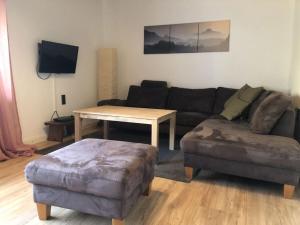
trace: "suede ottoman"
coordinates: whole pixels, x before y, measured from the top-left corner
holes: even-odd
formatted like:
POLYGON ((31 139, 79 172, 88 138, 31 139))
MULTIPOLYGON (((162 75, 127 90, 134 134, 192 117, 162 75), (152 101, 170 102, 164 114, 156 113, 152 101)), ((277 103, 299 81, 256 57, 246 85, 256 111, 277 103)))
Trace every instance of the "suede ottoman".
POLYGON ((28 181, 34 185, 34 201, 40 205, 50 206, 52 205, 110 218, 114 220, 122 221, 128 214, 131 208, 137 200, 139 196, 148 190, 154 177, 154 168, 157 152, 155 147, 144 144, 117 141, 94 139, 84 139, 40 158, 28 164, 25 169, 25 174, 28 181))

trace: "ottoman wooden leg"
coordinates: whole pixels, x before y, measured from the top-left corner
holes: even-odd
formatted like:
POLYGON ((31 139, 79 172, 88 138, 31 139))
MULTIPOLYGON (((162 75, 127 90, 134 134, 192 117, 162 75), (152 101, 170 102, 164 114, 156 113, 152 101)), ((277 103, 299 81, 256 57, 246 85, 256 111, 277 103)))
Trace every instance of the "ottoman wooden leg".
POLYGON ((193 176, 193 168, 191 167, 185 167, 185 173, 187 181, 190 182, 192 180, 193 176))
POLYGON ((37 203, 37 206, 38 216, 40 220, 46 220, 50 217, 51 211, 51 206, 49 205, 44 204, 40 203, 37 203))
POLYGON ((149 184, 149 185, 143 194, 145 196, 149 196, 152 188, 152 180, 149 184))
POLYGON ((294 193, 295 189, 295 186, 291 185, 289 185, 285 184, 284 187, 284 198, 290 199, 293 198, 294 193))
POLYGON ((124 220, 116 219, 112 219, 112 225, 125 225, 124 220))

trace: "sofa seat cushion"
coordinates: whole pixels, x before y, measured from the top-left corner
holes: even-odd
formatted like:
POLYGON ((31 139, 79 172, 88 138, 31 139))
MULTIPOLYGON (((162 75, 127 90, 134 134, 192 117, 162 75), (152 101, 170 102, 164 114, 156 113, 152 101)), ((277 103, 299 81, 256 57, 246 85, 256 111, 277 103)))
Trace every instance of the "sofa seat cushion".
POLYGON ((195 127, 205 120, 211 116, 212 115, 208 113, 190 112, 177 112, 176 117, 176 123, 177 125, 190 126, 195 127))
POLYGON ((252 133, 246 123, 240 123, 217 119, 208 119, 200 124, 193 130, 184 136, 181 141, 181 146, 185 153, 200 155, 229 160, 256 164, 278 168, 300 171, 300 148, 299 143, 295 140, 290 138, 272 135, 263 135, 252 133))
POLYGON ((174 87, 169 88, 169 94, 167 104, 167 108, 176 110, 180 112, 195 112, 212 113, 214 104, 215 96, 215 90, 214 88, 202 89, 190 89, 174 87))
POLYGON ((85 139, 44 156, 30 163, 25 170, 26 177, 29 182, 34 184, 64 189, 70 191, 89 194, 112 199, 126 199, 131 195, 133 191, 140 187, 142 188, 143 184, 152 180, 154 175, 153 166, 156 159, 156 149, 150 145, 117 141, 94 139, 85 139))

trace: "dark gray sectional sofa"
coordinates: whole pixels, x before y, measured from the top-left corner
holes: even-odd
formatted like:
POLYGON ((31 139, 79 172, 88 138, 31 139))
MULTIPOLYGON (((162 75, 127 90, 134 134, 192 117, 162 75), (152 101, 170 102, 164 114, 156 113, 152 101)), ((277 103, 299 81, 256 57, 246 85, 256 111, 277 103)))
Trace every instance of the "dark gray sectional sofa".
MULTIPOLYGON (((97 105, 119 105, 137 107, 162 108, 177 110, 176 133, 184 136, 181 140, 181 148, 184 152, 184 162, 186 169, 187 179, 191 180, 194 169, 208 169, 213 171, 269 181, 284 184, 284 191, 285 197, 291 197, 294 190, 298 183, 300 174, 300 147, 298 142, 295 138, 300 138, 300 131, 297 114, 300 113, 290 106, 281 117, 268 135, 264 135, 253 133, 249 127, 248 115, 258 103, 254 102, 243 114, 239 119, 233 121, 229 121, 222 118, 218 115, 223 111, 224 103, 237 91, 234 89, 221 87, 217 88, 197 89, 189 89, 173 87, 167 89, 167 83, 162 81, 143 81, 141 86, 130 86, 127 100, 117 100, 119 99, 101 101, 97 105)), ((129 129, 150 130, 149 127, 122 123, 116 123, 112 126, 129 129)), ((165 132, 169 131, 167 123, 165 129, 162 125, 161 131, 165 132)))
MULTIPOLYGON (((176 134, 182 136, 196 127, 199 123, 212 116, 217 115, 222 112, 224 103, 237 89, 225 88, 221 87, 217 88, 197 89, 190 89, 174 87, 168 88, 167 86, 167 82, 163 81, 151 81, 143 80, 140 86, 131 85, 129 88, 128 96, 126 100, 115 99, 103 100, 98 102, 98 106, 105 105, 127 106, 132 107, 158 108, 171 109, 177 110, 176 121, 176 134)), ((150 126, 137 124, 125 123, 111 122, 109 127, 114 127, 127 129, 131 129, 150 132, 150 126)), ((165 133, 169 132, 169 125, 166 123, 160 126, 160 132, 165 133)))
MULTIPOLYGON (((151 81, 145 80, 141 82, 141 86, 137 86, 133 85, 129 87, 128 96, 126 100, 114 99, 103 100, 98 102, 98 106, 105 105, 110 105, 134 107, 157 108, 172 109, 177 110, 176 121, 176 135, 181 136, 192 130, 202 122, 209 118, 215 117, 220 118, 219 114, 223 111, 225 102, 236 92, 236 89, 222 87, 202 89, 192 89, 173 87, 168 88, 166 81, 151 81)), ((293 137, 294 135, 296 115, 294 109, 288 110, 276 125, 271 132, 271 134, 293 137)), ((150 132, 151 130, 151 126, 127 123, 111 122, 109 126, 122 129, 131 129, 150 132)), ((160 128, 160 132, 165 133, 169 132, 169 124, 163 124, 160 128)), ((300 125, 295 136, 300 138, 300 125)), ((247 121, 247 113, 241 116, 247 121)), ((240 121, 240 119, 235 121, 235 122, 240 121)))

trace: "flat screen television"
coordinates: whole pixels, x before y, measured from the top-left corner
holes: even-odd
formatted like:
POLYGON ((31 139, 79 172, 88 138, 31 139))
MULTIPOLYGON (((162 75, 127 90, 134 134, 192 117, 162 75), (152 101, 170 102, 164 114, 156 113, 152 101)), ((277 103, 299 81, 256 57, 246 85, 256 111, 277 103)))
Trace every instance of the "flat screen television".
POLYGON ((55 73, 59 74, 61 73, 65 74, 70 73, 74 73, 76 72, 76 68, 78 52, 79 47, 70 45, 52 42, 43 40, 38 46, 39 50, 39 54, 38 71, 40 73, 55 73))

